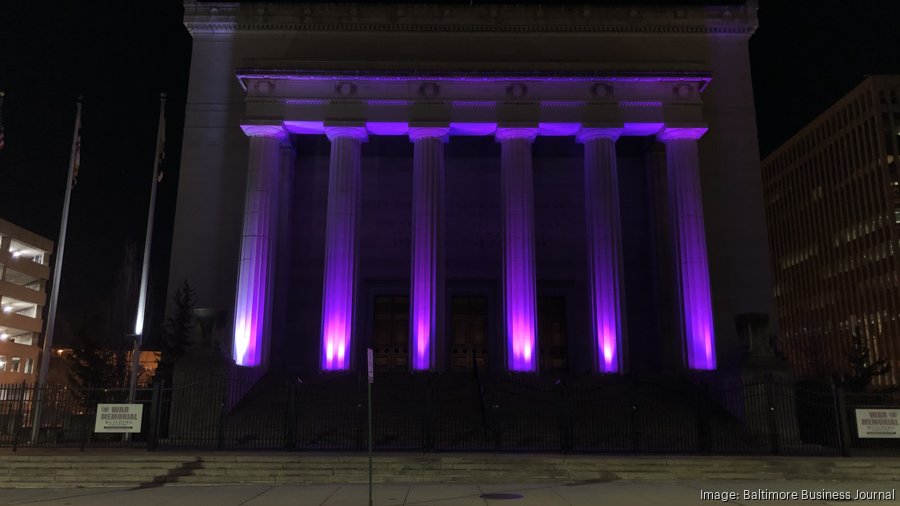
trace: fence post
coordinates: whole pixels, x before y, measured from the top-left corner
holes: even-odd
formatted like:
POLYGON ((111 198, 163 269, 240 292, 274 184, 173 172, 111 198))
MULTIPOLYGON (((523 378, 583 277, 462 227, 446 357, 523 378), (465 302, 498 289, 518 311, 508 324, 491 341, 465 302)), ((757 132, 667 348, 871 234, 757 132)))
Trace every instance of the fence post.
POLYGON ((161 390, 164 379, 159 382, 154 383, 152 393, 150 409, 150 413, 147 443, 147 451, 155 451, 157 447, 159 412, 159 406, 161 399, 161 390))
MULTIPOLYGON (((92 437, 93 429, 88 422, 88 426, 83 437, 80 438, 79 451, 84 452, 86 446, 92 437)), ((84 404, 84 406, 89 412, 92 404, 94 407, 94 417, 96 417, 96 411, 98 402, 95 402, 94 395, 89 394, 87 403, 84 404)))
POLYGON ((224 449, 224 421, 229 400, 229 394, 233 391, 234 383, 237 379, 232 374, 227 374, 222 377, 221 400, 218 414, 217 427, 217 449, 221 451, 224 449))
POLYGON ((778 435, 778 430, 776 416, 776 408, 774 388, 774 377, 771 375, 766 375, 766 395, 765 399, 766 403, 770 441, 773 453, 777 455, 781 454, 781 450, 778 435))
POLYGON ((429 374, 426 381, 425 396, 425 410, 423 418, 423 433, 424 437, 423 444, 423 450, 428 451, 433 450, 434 446, 433 416, 434 396, 432 378, 429 374))
POLYGON ((697 421, 697 436, 698 452, 705 453, 709 450, 708 435, 709 430, 708 425, 708 416, 706 408, 706 399, 703 397, 709 397, 702 395, 706 392, 701 385, 696 385, 694 390, 695 396, 695 414, 697 421))
POLYGON ((626 388, 626 408, 630 434, 631 452, 637 452, 640 447, 639 435, 637 418, 638 416, 637 409, 637 403, 635 399, 634 377, 629 377, 626 388))
POLYGON ((20 389, 18 402, 16 412, 14 416, 13 441, 12 451, 16 453, 18 444, 18 432, 19 434, 23 414, 26 385, 25 381, 23 379, 20 389))
POLYGON ((842 387, 832 384, 833 395, 835 410, 835 414, 839 446, 843 456, 848 457, 850 454, 851 440, 851 436, 849 428, 849 423, 847 419, 847 410, 845 390, 842 387))
POLYGON ((284 436, 284 450, 291 450, 296 448, 296 439, 294 435, 295 426, 296 426, 295 420, 296 404, 295 398, 296 382, 289 380, 286 386, 286 393, 288 397, 287 412, 285 417, 284 436))
POLYGON ((364 437, 365 432, 368 425, 368 410, 365 405, 368 385, 367 384, 365 390, 362 386, 363 377, 361 372, 357 374, 356 394, 355 398, 357 401, 357 438, 356 451, 363 452, 367 442, 367 437, 364 437))
POLYGON ((560 444, 562 453, 570 453, 573 449, 573 420, 570 387, 567 381, 564 378, 557 383, 561 391, 558 397, 560 399, 559 414, 560 444))

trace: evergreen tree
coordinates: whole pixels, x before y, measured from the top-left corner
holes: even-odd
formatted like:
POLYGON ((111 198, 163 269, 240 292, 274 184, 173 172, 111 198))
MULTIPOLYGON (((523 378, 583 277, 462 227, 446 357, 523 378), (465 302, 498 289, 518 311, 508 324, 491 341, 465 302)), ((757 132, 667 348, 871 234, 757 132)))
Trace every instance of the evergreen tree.
POLYGON ((873 379, 877 377, 888 373, 891 369, 890 363, 883 359, 872 362, 869 348, 867 340, 862 335, 858 326, 854 328, 852 335, 852 346, 849 357, 850 361, 850 370, 849 374, 845 375, 842 382, 842 385, 853 391, 865 391, 871 384, 873 379))
POLYGON ((186 279, 174 294, 174 314, 168 317, 162 327, 160 335, 160 346, 161 356, 157 368, 156 377, 157 381, 163 380, 171 384, 175 361, 184 354, 192 345, 191 337, 196 324, 196 319, 193 313, 195 305, 194 291, 186 279))

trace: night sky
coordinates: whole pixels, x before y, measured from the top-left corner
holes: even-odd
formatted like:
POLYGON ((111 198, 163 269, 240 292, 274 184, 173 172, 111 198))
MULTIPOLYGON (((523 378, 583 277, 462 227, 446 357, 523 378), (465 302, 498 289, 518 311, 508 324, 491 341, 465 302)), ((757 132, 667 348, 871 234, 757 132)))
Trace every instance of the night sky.
MULTIPOLYGON (((151 279, 155 281, 149 327, 161 319, 167 278, 191 45, 191 40, 181 22, 182 9, 180 0, 51 2, 5 0, 0 5, 0 90, 7 92, 3 114, 7 146, 0 153, 0 217, 50 238, 57 240, 77 96, 84 94, 81 171, 73 196, 60 299, 59 344, 66 344, 68 321, 94 313, 98 306, 135 301, 114 301, 113 286, 125 247, 130 243, 142 251, 153 161, 160 91, 168 93, 166 174, 159 188, 151 279)), ((760 0, 760 26, 750 43, 761 153, 766 155, 869 74, 900 73, 900 2, 893 0, 840 1, 760 0)), ((732 4, 740 2, 665 1, 637 2, 632 4, 732 4)), ((576 3, 602 4, 622 2, 596 1, 576 3)))

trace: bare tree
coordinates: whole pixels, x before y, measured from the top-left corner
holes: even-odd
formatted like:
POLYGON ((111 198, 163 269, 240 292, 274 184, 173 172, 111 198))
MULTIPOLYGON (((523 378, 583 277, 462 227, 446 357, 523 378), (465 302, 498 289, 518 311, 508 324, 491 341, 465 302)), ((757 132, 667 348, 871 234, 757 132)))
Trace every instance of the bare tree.
POLYGON ((112 292, 102 299, 102 304, 95 314, 88 316, 74 326, 73 354, 69 360, 70 379, 74 384, 85 387, 125 388, 129 382, 130 366, 128 355, 132 348, 132 341, 128 336, 132 331, 139 289, 140 265, 137 260, 135 244, 131 243, 124 248, 112 292))

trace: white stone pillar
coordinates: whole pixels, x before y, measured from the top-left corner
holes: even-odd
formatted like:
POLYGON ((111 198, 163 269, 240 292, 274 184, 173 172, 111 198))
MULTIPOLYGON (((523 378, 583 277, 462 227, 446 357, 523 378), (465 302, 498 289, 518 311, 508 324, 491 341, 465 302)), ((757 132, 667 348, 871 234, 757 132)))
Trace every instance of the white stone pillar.
POLYGON ((537 372, 536 276, 535 271, 533 203, 533 177, 531 145, 536 136, 536 129, 524 128, 499 128, 496 133, 496 140, 501 143, 501 170, 504 223, 503 295, 505 332, 507 341, 507 366, 510 371, 521 372, 537 372))
POLYGON ((442 326, 441 322, 443 294, 443 251, 444 205, 443 201, 444 181, 444 145, 449 135, 449 128, 414 127, 410 129, 409 136, 414 145, 412 230, 412 260, 410 317, 411 355, 411 369, 421 371, 435 368, 435 349, 442 326))
POLYGON ((667 178, 677 285, 686 360, 687 366, 692 369, 708 370, 716 368, 716 359, 713 316, 710 289, 699 167, 697 140, 706 132, 706 128, 666 128, 657 137, 666 147, 667 178))
POLYGON ((621 372, 624 364, 624 283, 616 147, 621 130, 612 128, 587 128, 577 134, 577 142, 584 144, 585 178, 585 198, 590 291, 591 297, 591 315, 596 367, 598 372, 607 373, 621 372))
POLYGON ((354 326, 356 281, 358 253, 358 220, 361 201, 361 146, 368 138, 364 127, 328 127, 325 132, 331 142, 331 147, 326 224, 326 240, 321 339, 321 369, 328 371, 339 371, 349 369, 354 326))
POLYGON ((249 165, 237 288, 236 292, 232 354, 236 364, 243 366, 266 366, 268 358, 270 334, 271 280, 277 227, 279 167, 282 161, 281 144, 287 138, 282 126, 258 125, 241 126, 250 139, 249 154, 249 165))

